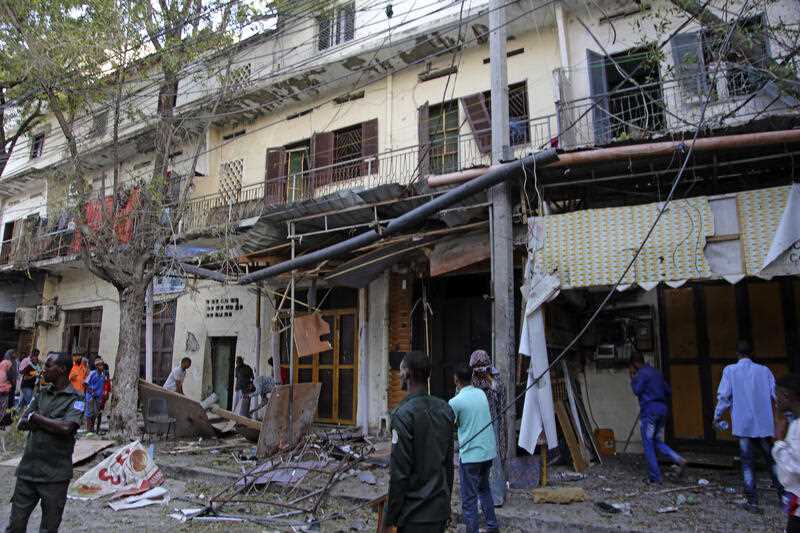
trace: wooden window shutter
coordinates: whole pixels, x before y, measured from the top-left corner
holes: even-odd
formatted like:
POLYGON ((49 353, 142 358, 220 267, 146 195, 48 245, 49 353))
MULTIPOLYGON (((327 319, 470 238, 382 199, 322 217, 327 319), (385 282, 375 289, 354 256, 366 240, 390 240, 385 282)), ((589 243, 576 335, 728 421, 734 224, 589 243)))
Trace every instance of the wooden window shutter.
POLYGON ((286 198, 286 153, 285 149, 281 147, 267 149, 266 154, 265 177, 265 189, 264 193, 265 205, 282 204, 286 198))
POLYGON ((379 163, 377 158, 379 145, 378 142, 378 119, 374 119, 362 123, 362 130, 361 147, 363 160, 361 164, 360 175, 365 176, 372 174, 377 174, 379 169, 379 163))
POLYGON ((431 148, 430 133, 430 127, 429 106, 427 102, 418 108, 418 176, 428 176, 430 173, 430 152, 431 148))
POLYGON ((595 137, 595 145, 601 145, 608 144, 611 140, 612 136, 611 125, 611 119, 609 107, 609 90, 606 72, 606 56, 587 50, 587 61, 589 69, 589 79, 590 93, 594 104, 592 113, 593 119, 593 126, 595 137))
POLYGON ((477 146, 482 155, 491 153, 491 120, 488 107, 482 93, 477 93, 461 98, 461 102, 474 135, 477 146))
POLYGON ((314 187, 325 185, 332 182, 333 174, 333 170, 331 166, 334 161, 334 134, 331 132, 323 132, 321 133, 315 133, 312 137, 311 144, 313 168, 315 169, 313 173, 314 179, 314 187))

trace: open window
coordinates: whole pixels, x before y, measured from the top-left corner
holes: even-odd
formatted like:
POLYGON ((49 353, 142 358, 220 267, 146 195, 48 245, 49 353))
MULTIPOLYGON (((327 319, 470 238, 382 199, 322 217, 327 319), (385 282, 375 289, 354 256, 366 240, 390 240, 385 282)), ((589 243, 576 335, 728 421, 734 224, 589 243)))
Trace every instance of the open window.
POLYGON ((39 133, 31 137, 30 154, 30 159, 36 159, 42 156, 45 139, 45 133, 39 133))
POLYGON ((587 49, 587 56, 591 97, 594 104, 592 112, 595 137, 595 144, 601 145, 616 141, 650 138, 653 133, 663 131, 665 127, 664 102, 657 56, 650 47, 640 47, 606 57, 587 49))
MULTIPOLYGON (((484 154, 491 153, 491 91, 469 95, 461 98, 462 105, 473 133, 479 151, 484 154)), ((510 142, 512 146, 522 145, 530 142, 529 113, 527 85, 525 81, 509 85, 508 91, 509 99, 509 132, 510 142)))
POLYGON ((351 40, 354 38, 355 23, 355 2, 349 2, 330 9, 317 17, 318 29, 318 50, 324 50, 351 40))

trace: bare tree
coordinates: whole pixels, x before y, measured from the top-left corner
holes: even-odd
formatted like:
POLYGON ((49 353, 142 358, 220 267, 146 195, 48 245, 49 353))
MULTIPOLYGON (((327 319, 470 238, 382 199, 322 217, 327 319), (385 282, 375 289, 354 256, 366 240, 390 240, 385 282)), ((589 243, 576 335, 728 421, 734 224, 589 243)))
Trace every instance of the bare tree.
POLYGON ((114 388, 109 424, 114 432, 131 438, 136 435, 140 341, 146 291, 153 278, 175 263, 170 251, 181 219, 185 214, 199 157, 203 151, 205 134, 225 96, 240 30, 252 19, 253 9, 234 0, 222 2, 199 0, 93 0, 75 5, 71 0, 8 0, 4 11, 25 51, 33 60, 32 72, 65 139, 67 161, 59 169, 80 238, 80 256, 88 271, 117 288, 120 310, 119 343, 115 361, 114 388), (111 141, 103 150, 112 155, 110 188, 102 177, 100 191, 92 191, 87 162, 96 146, 82 138, 82 127, 99 105, 111 115, 111 141), (128 175, 123 169, 123 147, 133 144, 141 151, 152 151, 154 164, 150 176, 128 175), (205 79, 212 88, 198 104, 178 107, 179 82, 192 76, 205 79), (132 139, 123 130, 135 120, 145 121, 151 126, 132 139), (141 112, 141 94, 148 94, 156 100, 154 115, 141 112), (80 59, 60 65, 57 47, 77 53, 80 59), (175 157, 181 157, 184 170, 179 176, 173 165, 175 157))

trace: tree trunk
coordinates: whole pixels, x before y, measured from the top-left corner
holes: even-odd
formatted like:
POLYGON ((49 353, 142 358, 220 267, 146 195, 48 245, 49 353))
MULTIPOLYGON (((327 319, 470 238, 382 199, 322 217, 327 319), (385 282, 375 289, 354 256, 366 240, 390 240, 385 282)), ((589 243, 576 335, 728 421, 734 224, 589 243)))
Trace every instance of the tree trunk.
POLYGON ((122 289, 118 288, 120 312, 119 344, 115 362, 109 426, 113 435, 133 440, 138 434, 137 410, 138 406, 138 383, 140 362, 141 338, 140 330, 144 312, 146 284, 137 283, 122 289))

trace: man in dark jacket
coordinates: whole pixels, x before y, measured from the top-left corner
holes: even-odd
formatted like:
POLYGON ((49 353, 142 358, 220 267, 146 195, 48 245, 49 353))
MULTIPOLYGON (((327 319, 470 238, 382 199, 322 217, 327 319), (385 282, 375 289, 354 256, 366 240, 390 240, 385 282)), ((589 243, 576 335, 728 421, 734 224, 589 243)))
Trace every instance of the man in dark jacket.
POLYGON ((631 356, 629 369, 632 389, 640 404, 640 426, 644 453, 648 467, 648 482, 660 485, 662 478, 656 452, 661 453, 680 468, 679 477, 686 468, 686 461, 662 441, 660 435, 665 425, 671 389, 660 372, 645 362, 643 356, 639 353, 635 353, 631 356))
POLYGON ((254 374, 253 370, 249 365, 245 364, 243 358, 240 356, 236 358, 235 373, 234 410, 238 409, 240 416, 249 417, 250 410, 251 394, 255 391, 254 384, 254 374))
POLYGON ((40 532, 55 532, 59 529, 66 500, 68 486, 73 475, 72 460, 76 433, 83 417, 84 407, 83 397, 70 385, 69 377, 72 361, 69 355, 55 353, 48 356, 44 366, 43 377, 47 384, 42 386, 22 415, 18 424, 18 429, 29 431, 23 455, 16 472, 17 481, 12 498, 12 506, 6 533, 25 533, 30 515, 40 500, 42 513, 40 532))
POLYGON ((427 384, 431 369, 429 358, 419 352, 410 352, 403 360, 400 367, 401 382, 408 393, 392 414, 391 421, 392 450, 390 464, 390 484, 384 518, 385 531, 397 526, 400 533, 422 532, 429 533, 444 532, 450 513, 450 501, 453 483, 453 436, 455 415, 449 405, 445 401, 427 394, 427 384))

